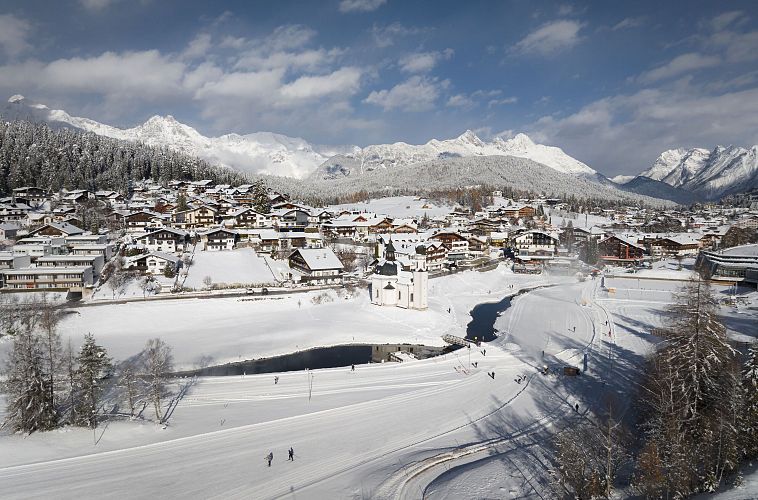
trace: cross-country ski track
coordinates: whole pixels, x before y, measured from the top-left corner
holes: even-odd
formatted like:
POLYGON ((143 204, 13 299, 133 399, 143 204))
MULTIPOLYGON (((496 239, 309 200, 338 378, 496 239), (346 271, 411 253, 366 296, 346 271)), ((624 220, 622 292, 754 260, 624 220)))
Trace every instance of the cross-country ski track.
POLYGON ((547 471, 527 470, 517 456, 537 439, 545 439, 545 430, 574 412, 575 397, 552 376, 542 375, 541 364, 571 363, 581 367, 581 354, 590 351, 606 312, 594 303, 598 282, 594 281, 539 289, 518 297, 496 323, 501 336, 492 343, 421 361, 361 366, 353 373, 349 368, 313 370, 311 397, 307 372, 282 373, 276 385, 271 374, 241 377, 198 378, 177 406, 167 429, 151 428, 149 432, 167 434, 163 441, 83 455, 0 468, 3 498, 56 497, 141 498, 158 495, 164 498, 422 498, 429 484, 448 470, 507 453, 522 494, 542 487, 547 471), (296 460, 287 462, 286 451, 292 445, 296 460), (271 468, 263 458, 271 451, 275 454, 271 468))

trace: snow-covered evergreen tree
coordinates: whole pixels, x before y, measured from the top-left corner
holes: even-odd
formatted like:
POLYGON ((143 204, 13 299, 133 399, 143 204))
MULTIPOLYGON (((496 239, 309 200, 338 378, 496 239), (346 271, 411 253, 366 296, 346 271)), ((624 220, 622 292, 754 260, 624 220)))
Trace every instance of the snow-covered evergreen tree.
POLYGON ((53 429, 58 425, 59 417, 55 403, 51 396, 50 380, 45 368, 45 360, 44 347, 39 336, 35 335, 32 329, 26 329, 17 333, 14 337, 13 345, 4 372, 6 379, 2 386, 6 395, 7 407, 5 425, 9 425, 14 431, 28 433, 53 429))
POLYGON ((103 391, 103 380, 108 374, 111 368, 111 361, 105 348, 97 344, 92 334, 86 334, 76 360, 78 366, 75 375, 77 393, 78 393, 76 414, 78 415, 77 424, 97 427, 97 414, 101 395, 103 391))

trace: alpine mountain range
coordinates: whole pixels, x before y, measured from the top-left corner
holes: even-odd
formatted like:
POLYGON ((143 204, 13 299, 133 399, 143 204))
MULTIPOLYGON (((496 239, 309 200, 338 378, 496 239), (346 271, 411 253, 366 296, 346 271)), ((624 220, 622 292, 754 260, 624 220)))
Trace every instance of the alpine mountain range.
POLYGON ((687 204, 696 201, 711 200, 758 187, 758 147, 718 146, 711 150, 699 148, 667 150, 660 154, 651 167, 634 176, 619 176, 609 179, 557 147, 537 144, 522 132, 508 139, 496 137, 491 141, 483 140, 470 130, 453 139, 441 140, 433 139, 425 144, 413 145, 402 142, 365 146, 328 146, 311 144, 305 140, 269 132, 259 132, 243 135, 233 133, 214 137, 206 137, 190 126, 181 123, 171 116, 153 116, 143 124, 130 128, 119 128, 86 118, 73 116, 63 110, 54 109, 14 94, 0 110, 0 116, 6 120, 20 119, 46 123, 54 127, 69 127, 120 140, 141 142, 153 146, 165 146, 186 154, 196 156, 215 164, 248 173, 289 178, 325 185, 345 181, 357 189, 362 188, 363 177, 367 184, 381 182, 379 175, 413 167, 436 165, 449 160, 452 164, 466 167, 483 162, 488 170, 492 169, 492 157, 512 157, 529 161, 516 161, 516 167, 523 169, 545 166, 559 174, 557 179, 574 178, 584 187, 594 184, 603 191, 620 191, 687 204))

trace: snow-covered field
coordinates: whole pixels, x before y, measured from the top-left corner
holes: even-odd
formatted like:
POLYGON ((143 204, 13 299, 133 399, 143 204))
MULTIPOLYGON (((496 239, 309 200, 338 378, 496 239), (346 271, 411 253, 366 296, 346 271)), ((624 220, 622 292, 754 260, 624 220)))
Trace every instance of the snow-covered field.
POLYGON ((346 204, 329 206, 327 209, 334 212, 338 212, 344 210, 358 210, 366 212, 371 212, 381 215, 386 215, 395 218, 415 218, 425 214, 431 218, 448 214, 453 207, 443 205, 439 205, 425 199, 412 196, 399 196, 397 197, 387 197, 378 199, 374 199, 364 202, 346 204))
POLYGON ((278 281, 281 276, 275 276, 269 264, 270 259, 265 256, 260 256, 251 248, 241 248, 236 250, 226 251, 194 251, 192 263, 188 270, 187 278, 184 282, 184 286, 200 290, 206 288, 203 281, 206 277, 210 277, 214 285, 227 285, 270 284, 278 281))
MULTIPOLYGON (((82 429, 0 438, 0 484, 5 498, 80 497, 345 498, 554 498, 563 495, 547 472, 552 467, 547 449, 552 434, 580 419, 611 392, 624 402, 654 342, 647 332, 659 324, 676 282, 655 280, 608 279, 606 285, 616 289, 615 295, 600 291, 599 280, 577 283, 569 280, 519 296, 495 323, 502 336, 478 349, 464 350, 428 360, 335 369, 283 373, 275 386, 272 375, 204 378, 191 382, 165 429, 146 422, 116 422, 97 430, 98 445, 93 444, 93 432, 82 429), (588 371, 578 378, 554 374, 567 364, 582 367, 586 354, 588 371), (286 449, 294 446, 295 462, 286 461, 286 449), (270 469, 262 458, 270 452, 275 456, 270 469), (550 375, 540 374, 542 365, 549 366, 550 375)), ((97 325, 96 335, 116 357, 136 351, 148 336, 160 336, 174 345, 179 363, 187 363, 208 347, 221 359, 260 345, 270 354, 290 343, 321 339, 320 345, 343 342, 342 336, 357 332, 356 340, 419 336, 419 343, 448 332, 462 334, 474 304, 496 300, 520 287, 548 282, 543 277, 513 275, 502 268, 485 273, 467 272, 430 281, 430 310, 421 312, 371 307, 364 297, 316 305, 304 294, 263 302, 239 302, 227 299, 180 301, 151 309, 153 303, 81 308, 81 316, 64 322, 65 335, 78 339, 85 324, 97 325), (128 330, 118 323, 130 322, 128 330)))
MULTIPOLYGON (((366 290, 361 288, 355 297, 330 291, 323 291, 249 298, 217 298, 143 302, 80 308, 60 325, 64 343, 70 339, 77 349, 85 334, 91 331, 115 359, 125 359, 139 352, 149 338, 160 337, 172 346, 178 368, 194 368, 202 364, 216 364, 288 353, 313 347, 355 343, 392 343, 405 342, 439 346, 444 344, 440 337, 446 333, 461 334, 470 320, 469 311, 478 303, 499 300, 505 294, 513 291, 510 286, 528 286, 547 282, 545 277, 513 274, 502 265, 498 269, 484 273, 473 271, 430 280, 429 300, 430 306, 427 311, 412 311, 392 307, 384 308, 371 305, 366 290)), ((230 252, 213 252, 218 256, 230 252)))

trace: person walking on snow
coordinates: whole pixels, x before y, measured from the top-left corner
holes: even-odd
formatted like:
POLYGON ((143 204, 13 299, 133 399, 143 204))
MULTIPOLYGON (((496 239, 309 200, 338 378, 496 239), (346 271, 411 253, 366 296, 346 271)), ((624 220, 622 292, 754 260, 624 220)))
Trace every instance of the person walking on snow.
POLYGON ((294 461, 294 451, 292 447, 290 447, 290 448, 288 451, 288 460, 293 461, 294 461))
POLYGON ((273 452, 270 452, 266 457, 267 462, 268 460, 268 467, 271 467, 272 459, 273 461, 273 452))

